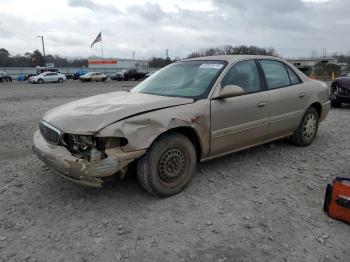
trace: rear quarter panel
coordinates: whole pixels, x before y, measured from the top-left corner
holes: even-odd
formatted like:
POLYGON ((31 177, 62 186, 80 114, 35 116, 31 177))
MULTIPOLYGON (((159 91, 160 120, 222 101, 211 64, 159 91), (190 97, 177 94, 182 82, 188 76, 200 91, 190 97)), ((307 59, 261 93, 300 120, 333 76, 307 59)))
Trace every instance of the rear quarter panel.
MULTIPOLYGON (((306 102, 307 108, 306 106, 305 110, 310 106, 315 103, 319 103, 323 107, 329 103, 329 92, 327 84, 324 82, 316 80, 311 80, 304 83, 304 91, 306 95, 306 102)), ((323 112, 321 112, 321 116, 323 112)))

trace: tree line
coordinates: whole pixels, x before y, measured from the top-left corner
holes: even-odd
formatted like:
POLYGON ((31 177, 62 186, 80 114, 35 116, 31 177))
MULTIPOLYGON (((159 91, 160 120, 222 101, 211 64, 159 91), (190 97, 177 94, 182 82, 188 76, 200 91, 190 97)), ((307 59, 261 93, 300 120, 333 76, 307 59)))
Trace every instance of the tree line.
POLYGON ((57 55, 53 56, 54 55, 46 55, 45 58, 39 50, 35 50, 32 52, 27 52, 23 55, 18 54, 13 56, 9 51, 4 48, 0 48, 0 67, 32 67, 43 66, 47 63, 53 63, 57 67, 88 67, 88 60, 84 58, 69 59, 67 58, 61 57, 57 55))
POLYGON ((278 54, 275 49, 271 47, 267 48, 265 48, 254 46, 239 45, 239 46, 226 45, 224 46, 218 47, 204 48, 196 51, 189 54, 188 57, 189 58, 208 56, 225 55, 234 55, 238 54, 247 55, 261 55, 278 56, 278 54))

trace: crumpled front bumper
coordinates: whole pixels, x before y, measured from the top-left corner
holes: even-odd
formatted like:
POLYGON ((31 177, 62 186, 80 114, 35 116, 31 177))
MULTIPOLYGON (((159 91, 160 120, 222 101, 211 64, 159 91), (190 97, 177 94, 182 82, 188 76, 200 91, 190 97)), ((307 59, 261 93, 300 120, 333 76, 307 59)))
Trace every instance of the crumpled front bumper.
POLYGON ((108 157, 101 160, 90 161, 73 156, 64 146, 54 145, 47 142, 41 134, 39 130, 37 130, 34 135, 34 140, 33 150, 40 160, 41 160, 48 166, 58 172, 58 174, 72 181, 85 185, 95 187, 101 187, 104 181, 104 178, 114 175, 125 167, 131 162, 145 153, 145 150, 141 150, 132 152, 123 152, 120 150, 112 150, 110 156, 107 151, 108 157))

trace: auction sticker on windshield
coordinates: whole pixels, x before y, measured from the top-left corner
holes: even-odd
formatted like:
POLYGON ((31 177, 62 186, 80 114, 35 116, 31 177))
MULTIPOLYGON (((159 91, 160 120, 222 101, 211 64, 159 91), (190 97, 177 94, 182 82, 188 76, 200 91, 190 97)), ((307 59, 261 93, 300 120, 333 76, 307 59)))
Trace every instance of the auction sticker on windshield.
POLYGON ((204 68, 215 69, 219 69, 224 66, 222 65, 224 64, 203 64, 198 68, 204 68))

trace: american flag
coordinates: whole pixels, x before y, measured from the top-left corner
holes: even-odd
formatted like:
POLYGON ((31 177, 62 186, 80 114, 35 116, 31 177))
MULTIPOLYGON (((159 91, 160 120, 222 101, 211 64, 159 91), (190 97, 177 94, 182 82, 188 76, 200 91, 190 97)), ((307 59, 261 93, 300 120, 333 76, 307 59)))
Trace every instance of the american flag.
POLYGON ((91 46, 92 49, 92 46, 96 43, 103 41, 102 40, 101 32, 100 32, 92 43, 91 46))

